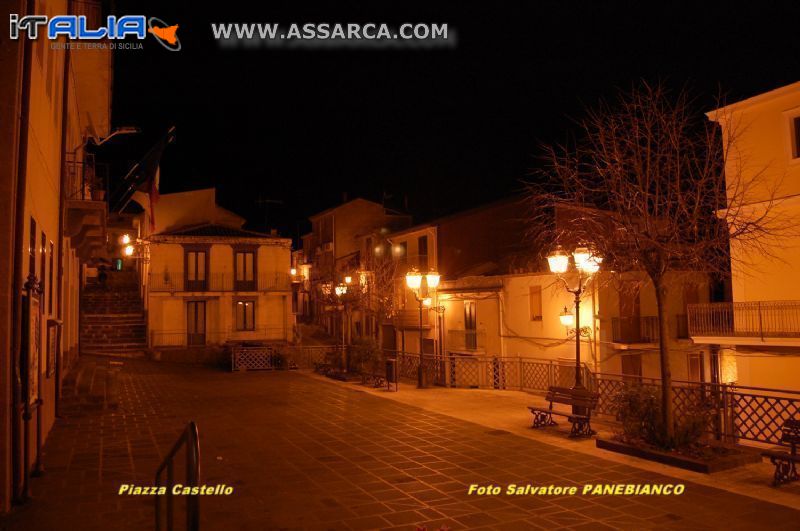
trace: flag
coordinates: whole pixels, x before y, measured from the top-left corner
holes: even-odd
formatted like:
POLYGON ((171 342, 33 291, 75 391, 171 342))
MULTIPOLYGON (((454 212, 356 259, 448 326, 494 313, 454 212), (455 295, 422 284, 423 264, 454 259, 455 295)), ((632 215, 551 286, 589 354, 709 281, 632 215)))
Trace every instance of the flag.
POLYGON ((112 210, 118 212, 125 208, 130 201, 133 194, 138 190, 148 194, 151 207, 151 228, 155 225, 152 209, 158 198, 158 190, 160 175, 160 163, 165 147, 175 141, 175 126, 171 126, 167 132, 145 155, 142 159, 131 168, 119 187, 120 192, 115 194, 115 199, 112 210))

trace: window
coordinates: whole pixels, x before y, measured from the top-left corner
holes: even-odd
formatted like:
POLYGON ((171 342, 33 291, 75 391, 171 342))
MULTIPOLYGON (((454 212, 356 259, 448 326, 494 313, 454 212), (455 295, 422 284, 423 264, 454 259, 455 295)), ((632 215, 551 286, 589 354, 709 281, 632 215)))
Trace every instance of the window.
POLYGON ((36 222, 34 218, 30 218, 29 241, 29 275, 36 277, 36 252, 37 246, 36 239, 37 233, 36 226, 36 222))
POLYGON ((234 290, 245 291, 255 291, 255 251, 251 250, 241 251, 234 252, 235 286, 234 290))
POLYGON ((186 291, 205 291, 207 288, 208 250, 186 249, 185 254, 186 280, 186 291))
POLYGON ((477 349, 477 331, 476 308, 476 301, 464 301, 465 343, 465 349, 477 349))
POLYGON ((792 118, 792 130, 793 140, 792 144, 793 150, 793 158, 800 158, 800 116, 792 118))
POLYGON ((418 266, 420 270, 424 272, 428 270, 428 240, 427 236, 420 236, 418 239, 418 266))
POLYGON ((530 317, 532 321, 542 321, 542 290, 540 284, 529 288, 530 317))
MULTIPOLYGON (((46 289, 47 289, 46 283, 47 267, 46 236, 44 232, 41 232, 40 266, 40 282, 39 287, 44 298, 47 293, 46 289)), ((46 308, 46 302, 42 299, 42 308, 46 308)))
POLYGON ((49 262, 48 285, 48 312, 52 317, 53 313, 53 308, 54 274, 54 245, 52 241, 49 244, 49 262))
POLYGON ((235 315, 236 331, 251 331, 255 329, 254 318, 255 301, 251 300, 237 300, 235 303, 235 315))

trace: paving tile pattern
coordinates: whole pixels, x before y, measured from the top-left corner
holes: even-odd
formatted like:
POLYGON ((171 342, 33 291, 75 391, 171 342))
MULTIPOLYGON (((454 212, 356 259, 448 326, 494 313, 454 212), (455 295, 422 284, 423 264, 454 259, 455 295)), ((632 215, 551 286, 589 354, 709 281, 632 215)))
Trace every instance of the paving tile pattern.
MULTIPOLYGON (((477 497, 466 495, 469 484, 551 484, 581 486, 586 483, 674 483, 674 479, 575 452, 348 389, 294 373, 229 373, 128 359, 120 372, 119 408, 109 409, 77 403, 65 405, 65 418, 59 420, 45 447, 45 475, 32 483, 34 499, 0 521, 0 529, 85 529, 153 529, 153 499, 117 495, 120 483, 152 484, 155 469, 189 419, 198 422, 202 448, 202 481, 209 484, 224 483, 235 488, 233 496, 201 498, 202 529, 321 529, 344 530, 375 529, 473 529, 800 529, 800 511, 689 482, 681 497, 477 497)), ((179 500, 176 515, 184 507, 179 500)))

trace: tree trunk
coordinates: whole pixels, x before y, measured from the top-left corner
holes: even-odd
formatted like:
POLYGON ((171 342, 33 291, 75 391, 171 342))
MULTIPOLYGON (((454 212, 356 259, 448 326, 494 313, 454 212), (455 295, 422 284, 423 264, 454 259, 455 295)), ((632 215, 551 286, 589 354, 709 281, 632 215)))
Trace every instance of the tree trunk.
POLYGON ((670 445, 674 437, 674 416, 672 396, 672 383, 668 345, 669 335, 668 318, 665 310, 666 298, 666 287, 663 282, 663 278, 653 279, 655 289, 659 330, 659 349, 661 376, 661 385, 662 419, 664 434, 666 440, 670 445))

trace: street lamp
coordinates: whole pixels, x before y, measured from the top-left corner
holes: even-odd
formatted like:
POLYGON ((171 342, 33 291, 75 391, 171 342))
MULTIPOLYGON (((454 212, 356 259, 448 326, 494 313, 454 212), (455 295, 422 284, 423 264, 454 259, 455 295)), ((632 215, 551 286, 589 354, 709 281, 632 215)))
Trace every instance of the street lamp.
POLYGON ((424 388, 423 349, 423 321, 422 323, 423 310, 426 306, 430 307, 432 303, 430 295, 438 286, 440 281, 440 275, 435 271, 429 271, 424 275, 415 268, 406 273, 406 286, 413 292, 419 307, 419 354, 418 377, 418 388, 424 388))
MULTIPOLYGON (((580 390, 585 389, 582 379, 580 341, 582 336, 588 337, 589 331, 588 327, 580 328, 580 303, 581 297, 593 274, 599 271, 602 258, 585 247, 577 247, 572 254, 573 263, 578 275, 577 286, 571 287, 561 275, 569 271, 569 255, 559 245, 547 258, 550 269, 564 284, 566 290, 574 295, 574 301, 575 309, 573 315, 565 308, 559 317, 562 324, 569 329, 574 327, 575 339, 575 383, 573 389, 580 390)), ((575 407, 573 407, 573 413, 579 413, 575 407)))
POLYGON ((347 285, 342 283, 338 285, 334 288, 334 292, 339 302, 342 314, 341 321, 342 350, 343 364, 343 372, 347 374, 347 354, 345 342, 345 308, 342 300, 347 292, 347 285))

